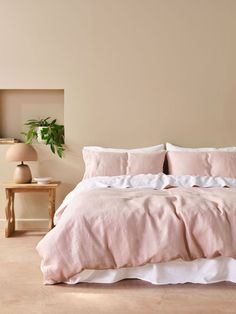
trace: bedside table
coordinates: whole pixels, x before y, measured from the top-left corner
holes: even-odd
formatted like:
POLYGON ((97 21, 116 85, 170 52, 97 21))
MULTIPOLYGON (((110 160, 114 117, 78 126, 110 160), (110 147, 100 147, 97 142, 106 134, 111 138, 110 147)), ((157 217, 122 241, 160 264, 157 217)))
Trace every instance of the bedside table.
POLYGON ((54 227, 53 220, 55 209, 56 190, 60 182, 59 181, 55 182, 52 182, 48 184, 43 184, 32 183, 24 184, 8 183, 4 183, 0 185, 5 188, 6 196, 6 201, 7 201, 5 210, 6 216, 6 220, 5 237, 10 237, 15 230, 15 222, 14 201, 15 193, 38 192, 43 192, 48 193, 49 198, 48 200, 49 222, 49 230, 54 227))

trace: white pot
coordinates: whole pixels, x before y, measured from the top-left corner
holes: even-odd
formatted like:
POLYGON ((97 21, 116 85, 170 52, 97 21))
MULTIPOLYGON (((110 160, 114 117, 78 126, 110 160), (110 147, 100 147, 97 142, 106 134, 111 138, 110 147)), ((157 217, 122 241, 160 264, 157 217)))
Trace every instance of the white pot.
POLYGON ((37 140, 39 143, 43 143, 46 142, 42 139, 41 130, 48 127, 40 126, 42 127, 38 127, 37 130, 37 140))

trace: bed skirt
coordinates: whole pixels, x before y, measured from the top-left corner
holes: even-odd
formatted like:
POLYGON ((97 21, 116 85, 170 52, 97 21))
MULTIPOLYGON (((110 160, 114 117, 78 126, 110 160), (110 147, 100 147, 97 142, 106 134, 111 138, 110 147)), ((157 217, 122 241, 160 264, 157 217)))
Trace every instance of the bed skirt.
POLYGON ((139 267, 104 270, 85 270, 64 282, 70 284, 74 284, 82 282, 91 283, 113 283, 125 279, 138 279, 146 281, 156 285, 186 283, 194 283, 205 284, 214 283, 222 281, 228 281, 236 283, 236 259, 225 257, 220 257, 212 259, 199 259, 189 262, 178 260, 155 264, 149 264, 139 267))

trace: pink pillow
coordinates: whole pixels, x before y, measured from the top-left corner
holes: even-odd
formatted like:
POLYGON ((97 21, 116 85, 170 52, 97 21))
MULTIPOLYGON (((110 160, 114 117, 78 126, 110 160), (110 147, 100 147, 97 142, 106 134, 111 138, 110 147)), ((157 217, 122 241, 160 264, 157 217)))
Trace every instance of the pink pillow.
POLYGON ((195 175, 206 176, 210 176, 210 169, 209 164, 207 160, 207 156, 208 157, 206 152, 168 152, 167 154, 168 166, 168 170, 169 174, 174 175, 190 175, 197 176, 195 175))
POLYGON ((124 175, 126 174, 127 160, 127 153, 100 152, 97 152, 84 150, 83 153, 83 157, 85 164, 85 170, 84 179, 96 176, 111 176, 124 175))
POLYGON ((167 153, 167 157, 168 163, 169 174, 176 175, 190 175, 211 176, 220 176, 227 177, 236 178, 236 153, 232 152, 177 152, 171 152, 173 151, 167 153))
POLYGON ((165 151, 160 151, 162 152, 139 153, 128 153, 128 158, 127 173, 128 175, 147 174, 156 174, 162 172, 163 172, 163 167, 165 155, 165 151))
POLYGON ((236 178, 236 153, 232 152, 210 152, 212 153, 208 153, 209 157, 209 162, 211 166, 211 175, 214 176, 222 176, 227 177, 236 178))
POLYGON ((97 176, 111 176, 126 175, 149 174, 147 173, 155 174, 159 173, 163 171, 163 167, 165 155, 165 151, 145 153, 125 152, 103 152, 95 151, 83 150, 83 157, 85 164, 85 170, 84 179, 97 176))

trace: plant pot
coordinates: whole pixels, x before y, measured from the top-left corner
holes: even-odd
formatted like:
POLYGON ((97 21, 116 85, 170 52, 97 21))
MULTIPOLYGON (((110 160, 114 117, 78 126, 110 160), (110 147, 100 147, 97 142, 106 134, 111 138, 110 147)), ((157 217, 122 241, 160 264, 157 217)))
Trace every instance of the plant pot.
POLYGON ((38 127, 37 130, 37 141, 40 143, 45 143, 45 142, 42 138, 41 130, 46 128, 48 127, 40 126, 42 127, 38 127))

